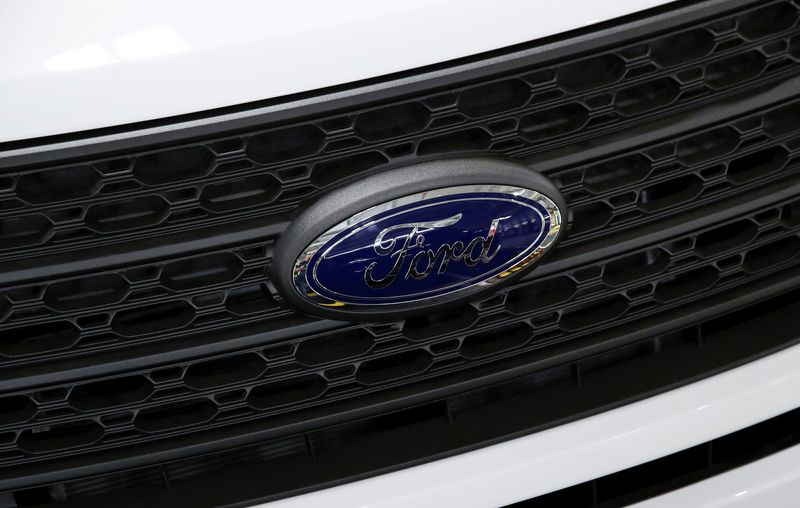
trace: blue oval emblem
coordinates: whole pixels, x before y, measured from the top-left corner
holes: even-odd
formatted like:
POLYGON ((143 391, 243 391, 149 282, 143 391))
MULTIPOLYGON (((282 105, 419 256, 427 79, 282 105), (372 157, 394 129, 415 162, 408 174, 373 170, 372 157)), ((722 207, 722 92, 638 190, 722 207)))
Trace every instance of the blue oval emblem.
POLYGON ((495 283, 536 261, 554 243, 561 226, 562 214, 553 200, 533 190, 503 185, 470 185, 431 190, 407 196, 370 208, 331 228, 310 244, 294 263, 293 278, 295 288, 306 300, 325 307, 386 305, 425 301, 478 289, 495 283))

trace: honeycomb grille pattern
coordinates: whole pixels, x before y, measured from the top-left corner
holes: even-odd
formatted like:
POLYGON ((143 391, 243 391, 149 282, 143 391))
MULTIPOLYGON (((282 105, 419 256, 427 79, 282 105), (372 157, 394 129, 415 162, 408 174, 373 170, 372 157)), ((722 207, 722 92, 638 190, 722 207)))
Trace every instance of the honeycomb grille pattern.
MULTIPOLYGON (((266 284, 272 242, 266 241, 239 248, 83 276, 51 280, 46 283, 0 289, 0 366, 48 361, 143 345, 149 342, 185 341, 202 334, 211 335, 244 326, 280 327, 281 320, 290 319, 294 314, 274 301, 266 284)), ((800 99, 723 125, 707 127, 692 134, 584 165, 553 172, 551 176, 564 193, 573 212, 572 231, 564 244, 572 244, 674 214, 677 207, 701 206, 798 174, 800 167, 800 99)))
POLYGON ((48 386, 31 392, 9 393, 0 400, 0 465, 6 465, 88 449, 95 450, 260 418, 386 389, 412 377, 416 380, 451 372, 528 351, 537 350, 663 311, 800 264, 800 201, 794 200, 660 244, 516 286, 499 295, 450 311, 410 319, 394 324, 345 328, 332 333, 316 335, 221 356, 75 384, 48 386))
POLYGON ((797 194, 769 198, 699 225, 627 247, 609 246, 611 235, 661 232, 666 222, 729 207, 765 189, 790 188, 800 183, 800 90, 722 119, 707 112, 800 76, 800 0, 778 0, 659 35, 433 93, 281 125, 265 125, 248 132, 49 166, 16 168, 0 173, 0 274, 15 273, 13 281, 0 280, 0 467, 40 465, 104 450, 122 455, 139 443, 166 450, 180 436, 235 435, 250 422, 269 430, 298 415, 320 414, 380 396, 391 402, 393 392, 498 367, 516 358, 541 355, 629 327, 715 295, 728 294, 800 266, 800 201, 797 194), (387 165, 447 154, 503 154, 542 168, 568 198, 572 227, 562 247, 536 273, 496 295, 449 310, 390 323, 359 325, 312 319, 283 306, 268 279, 275 232, 251 235, 259 240, 217 239, 218 231, 279 229, 295 209, 324 191, 387 165), (98 266, 51 267, 52 260, 89 258, 100 253, 98 266), (662 126, 688 117, 701 119, 677 134, 662 126), (174 247, 184 232, 208 242, 199 247, 174 247), (640 143, 618 139, 645 131, 660 134, 640 143), (128 260, 110 262, 101 257, 112 250, 132 254, 128 260), (170 247, 158 255, 140 254, 146 246, 170 247), (593 155, 562 161, 599 147, 593 155))
POLYGON ((29 169, 0 176, 0 260, 21 259, 37 254, 68 251, 138 239, 285 213, 344 178, 415 156, 471 152, 488 152, 520 157, 578 143, 594 136, 617 131, 749 88, 783 77, 798 74, 798 4, 783 0, 671 34, 611 49, 604 53, 541 68, 530 69, 510 77, 401 102, 244 135, 101 160, 89 160, 64 166, 29 169))
POLYGON ((0 365, 29 364, 33 361, 54 360, 65 356, 87 354, 108 349, 130 347, 150 341, 167 341, 177 334, 188 335, 213 334, 221 329, 242 326, 255 322, 277 322, 292 312, 278 307, 266 286, 268 259, 265 253, 272 243, 266 242, 245 247, 128 268, 51 281, 47 283, 16 287, 0 293, 0 365))
POLYGON ((746 117, 734 122, 709 128, 667 142, 640 148, 587 165, 556 171, 551 174, 573 210, 573 225, 568 243, 575 243, 641 224, 675 213, 676 209, 685 210, 729 197, 797 173, 800 168, 800 101, 794 101, 767 111, 746 117))

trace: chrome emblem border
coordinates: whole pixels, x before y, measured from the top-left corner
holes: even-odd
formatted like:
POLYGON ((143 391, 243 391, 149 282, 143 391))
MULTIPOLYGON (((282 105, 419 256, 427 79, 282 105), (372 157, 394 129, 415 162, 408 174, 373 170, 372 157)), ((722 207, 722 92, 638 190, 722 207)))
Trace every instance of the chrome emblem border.
MULTIPOLYGON (((414 193, 374 206, 356 214, 330 228, 308 245, 297 258, 292 269, 292 284, 295 290, 304 300, 320 307, 358 310, 364 308, 374 308, 378 306, 397 305, 393 303, 354 304, 331 299, 308 290, 307 282, 309 263, 316 253, 338 235, 354 226, 375 216, 399 207, 425 201, 430 199, 470 193, 495 193, 509 196, 508 200, 526 206, 523 200, 514 201, 514 196, 539 203, 547 212, 550 226, 544 233, 544 239, 530 251, 526 251, 517 256, 511 264, 503 267, 503 271, 473 284, 431 297, 423 297, 411 300, 403 300, 402 303, 428 302, 432 303, 470 289, 492 286, 518 271, 536 262, 555 242, 561 229, 563 218, 561 211, 554 201, 537 191, 509 185, 482 184, 449 187, 414 193)), ((375 222, 367 222, 351 234, 370 226, 375 222)), ((327 247, 326 251, 333 248, 335 244, 327 247)))

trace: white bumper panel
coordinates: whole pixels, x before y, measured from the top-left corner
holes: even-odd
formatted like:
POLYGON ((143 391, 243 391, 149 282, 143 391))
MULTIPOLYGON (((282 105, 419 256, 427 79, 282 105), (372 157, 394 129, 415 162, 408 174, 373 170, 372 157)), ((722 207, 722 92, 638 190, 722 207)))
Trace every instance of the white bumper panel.
MULTIPOLYGON (((327 507, 417 508, 449 506, 493 508, 570 486, 643 463, 736 431, 800 406, 800 345, 705 380, 605 413, 501 444, 390 474, 272 503, 269 508, 327 507)), ((774 462, 788 483, 798 472, 797 463, 774 462)), ((671 503, 667 501, 662 506, 729 506, 724 504, 697 504, 691 501, 671 503)), ((752 481, 753 488, 760 483, 756 476, 752 481)), ((752 483, 743 481, 741 491, 752 483)), ((762 489, 770 489, 762 482, 762 489)))
POLYGON ((663 4, 666 0, 616 0, 610 3, 593 0, 418 0, 388 1, 360 0, 317 0, 273 2, 254 0, 234 0, 222 3, 209 0, 119 0, 112 2, 101 0, 0 2, 0 142, 101 128, 197 112, 344 84, 468 56, 559 33, 663 4))
POLYGON ((715 477, 635 505, 632 508, 671 508, 678 507, 711 508, 794 508, 800 504, 800 444, 766 458, 715 477))

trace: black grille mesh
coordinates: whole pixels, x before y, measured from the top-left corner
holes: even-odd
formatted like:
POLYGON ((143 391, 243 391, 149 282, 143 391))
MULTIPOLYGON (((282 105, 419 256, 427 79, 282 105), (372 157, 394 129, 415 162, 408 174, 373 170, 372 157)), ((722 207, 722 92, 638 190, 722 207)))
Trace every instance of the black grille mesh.
MULTIPOLYGON (((416 381, 534 350, 544 351, 556 344, 651 315, 741 285, 798 263, 800 252, 800 201, 792 201, 667 242, 516 286, 488 299, 438 314, 430 314, 398 324, 352 327, 193 362, 184 362, 78 384, 59 385, 0 398, 0 438, 0 465, 26 460, 24 455, 73 453, 76 448, 97 449, 252 419, 265 417, 360 395, 412 380, 416 381)), ((183 316, 192 305, 171 303, 158 312, 148 310, 139 327, 151 327, 162 322, 191 321, 183 316)), ((51 330, 40 334, 53 340, 60 335, 51 330)), ((122 315, 141 312, 139 307, 122 315)))
POLYGON ((574 243, 647 222, 752 189, 797 172, 800 153, 800 100, 771 110, 677 138, 668 142, 643 147, 590 164, 553 172, 552 176, 565 195, 573 211, 573 224, 569 243, 574 243))
POLYGON ((131 347, 151 340, 164 341, 179 333, 212 333, 218 329, 260 321, 271 321, 291 312, 279 308, 264 285, 268 261, 265 252, 269 242, 152 264, 52 281, 48 283, 14 288, 4 293, 5 324, 0 326, 0 354, 7 365, 22 364, 84 354, 114 348, 131 347))
POLYGON ((790 86, 800 75, 800 3, 778 0, 583 55, 393 102, 352 107, 336 114, 171 146, 154 146, 49 165, 17 167, 0 173, 0 462, 13 480, 14 466, 58 469, 58 461, 102 453, 136 454, 137 446, 169 451, 178 437, 196 436, 196 442, 240 435, 245 427, 273 430, 375 404, 390 405, 397 394, 423 396, 427 387, 537 361, 621 337, 650 320, 766 281, 800 262, 800 142, 800 91, 790 86), (297 207, 343 181, 409 161, 455 154, 494 153, 517 158, 548 174, 567 197, 572 215, 571 231, 558 253, 527 279, 491 297, 448 310, 391 323, 359 325, 312 319, 285 307, 268 282, 273 241, 297 207), (194 244, 176 241, 194 234, 194 244))
MULTIPOLYGON (((43 284, 16 286, 0 292, 0 365, 25 364, 119 348, 129 348, 151 341, 162 343, 249 324, 273 327, 292 316, 292 311, 280 307, 273 299, 265 283, 272 242, 268 241, 243 247, 70 278, 50 280, 43 284)), ((736 195, 797 174, 800 163, 800 101, 796 101, 720 126, 713 126, 676 139, 551 173, 573 208, 573 232, 565 244, 576 243, 576 239, 598 237, 736 195)), ((466 313, 456 320, 471 325, 466 313)))

